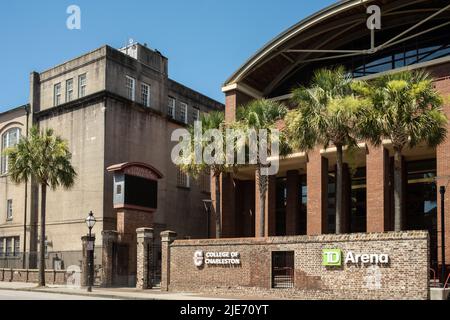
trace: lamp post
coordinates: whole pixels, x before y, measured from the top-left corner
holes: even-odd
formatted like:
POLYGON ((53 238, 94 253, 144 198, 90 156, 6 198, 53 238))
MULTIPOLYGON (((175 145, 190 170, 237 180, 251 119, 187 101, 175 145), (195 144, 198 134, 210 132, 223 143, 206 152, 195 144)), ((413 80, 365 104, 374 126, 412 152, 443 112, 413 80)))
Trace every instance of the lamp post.
POLYGON ((441 185, 440 189, 441 201, 441 260, 442 264, 441 269, 441 274, 442 284, 445 288, 446 274, 445 251, 445 199, 446 187, 441 185))
POLYGON ((96 220, 94 216, 92 211, 91 210, 88 216, 85 221, 89 230, 87 247, 88 265, 88 287, 87 291, 92 292, 93 281, 94 275, 94 242, 92 239, 92 229, 94 226, 96 222, 96 220))
POLYGON ((210 220, 211 212, 212 200, 208 199, 204 199, 203 202, 207 216, 207 237, 209 240, 210 236, 210 220))

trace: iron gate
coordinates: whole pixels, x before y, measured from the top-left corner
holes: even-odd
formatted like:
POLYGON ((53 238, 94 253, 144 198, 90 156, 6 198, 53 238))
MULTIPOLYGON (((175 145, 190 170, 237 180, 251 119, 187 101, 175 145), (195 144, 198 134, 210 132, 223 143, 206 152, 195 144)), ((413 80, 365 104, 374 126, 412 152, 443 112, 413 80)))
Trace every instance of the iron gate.
POLYGON ((161 244, 152 244, 147 246, 148 268, 149 269, 148 276, 148 283, 152 283, 152 287, 160 287, 161 279, 161 244))
POLYGON ((294 288, 294 251, 287 251, 285 252, 272 252, 272 288, 294 288))

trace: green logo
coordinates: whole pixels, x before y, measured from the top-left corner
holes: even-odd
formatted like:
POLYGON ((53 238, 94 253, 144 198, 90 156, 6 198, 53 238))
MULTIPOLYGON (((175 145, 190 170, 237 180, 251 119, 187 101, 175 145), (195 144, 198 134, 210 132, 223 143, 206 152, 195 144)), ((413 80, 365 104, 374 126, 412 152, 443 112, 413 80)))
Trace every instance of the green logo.
POLYGON ((342 264, 342 251, 339 249, 323 249, 322 252, 322 265, 325 266, 341 266, 342 264))

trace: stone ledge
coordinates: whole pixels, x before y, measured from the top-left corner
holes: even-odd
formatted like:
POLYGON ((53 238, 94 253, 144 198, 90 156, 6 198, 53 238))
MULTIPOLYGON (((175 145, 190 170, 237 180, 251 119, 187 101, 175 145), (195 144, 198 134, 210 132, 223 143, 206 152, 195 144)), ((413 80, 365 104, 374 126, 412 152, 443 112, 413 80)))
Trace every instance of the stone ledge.
POLYGON ((370 241, 403 240, 422 240, 428 238, 428 231, 403 231, 401 232, 369 233, 363 233, 343 234, 339 235, 331 234, 312 236, 286 236, 278 237, 256 238, 233 238, 211 239, 178 240, 175 240, 170 247, 191 246, 201 246, 236 245, 246 245, 250 244, 254 245, 263 244, 279 244, 302 243, 320 243, 339 242, 370 241))

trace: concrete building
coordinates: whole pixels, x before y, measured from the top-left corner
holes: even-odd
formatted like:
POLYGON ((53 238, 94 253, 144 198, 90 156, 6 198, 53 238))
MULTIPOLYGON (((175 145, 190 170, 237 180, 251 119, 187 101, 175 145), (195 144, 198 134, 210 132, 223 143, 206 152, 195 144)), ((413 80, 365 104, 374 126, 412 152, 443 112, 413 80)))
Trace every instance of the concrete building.
MULTIPOLYGON (((125 253, 129 258, 130 266, 122 274, 131 275, 129 281, 133 282, 133 247, 135 251, 135 232, 137 227, 152 227, 158 230, 173 228, 179 231, 183 237, 200 238, 206 236, 206 217, 202 199, 209 198, 209 175, 195 181, 180 172, 170 159, 170 152, 173 145, 170 139, 173 130, 184 127, 211 110, 223 110, 223 105, 169 78, 168 71, 168 59, 158 52, 138 43, 133 43, 119 50, 106 46, 102 47, 40 73, 32 72, 30 80, 30 104, 0 114, 0 131, 3 149, 16 143, 21 135, 26 135, 29 127, 34 123, 41 128, 52 128, 67 141, 73 156, 72 163, 78 174, 74 188, 69 190, 59 189, 47 192, 47 268, 63 268, 81 261, 81 237, 87 233, 85 219, 89 211, 93 211, 97 221, 93 231, 96 236, 96 264, 101 266, 102 232, 106 230, 118 231, 122 244, 133 243, 125 253), (150 184, 154 173, 158 182, 150 184), (147 203, 142 199, 154 199, 153 203, 147 203), (125 179, 126 185, 120 185, 120 178, 125 179), (118 195, 125 195, 125 199, 116 199, 118 195)), ((10 182, 7 173, 7 159, 3 156, 0 183, 0 262, 5 266, 19 266, 32 267, 36 266, 37 237, 39 210, 39 188, 32 181, 26 185, 16 185, 10 182), (23 263, 23 251, 26 259, 23 263)), ((128 267, 125 261, 121 268, 128 267)))
MULTIPOLYGON (((235 119, 237 107, 251 100, 264 97, 284 102, 289 105, 291 90, 301 84, 308 84, 314 71, 319 68, 342 65, 352 72, 354 77, 369 80, 386 73, 404 70, 425 69, 435 78, 435 86, 445 96, 450 95, 450 59, 449 26, 450 10, 448 1, 364 0, 340 1, 301 21, 273 39, 240 67, 226 82, 223 87, 226 98, 226 118, 230 121, 235 119), (373 11, 367 11, 372 4, 381 8, 381 30, 374 30, 374 38, 366 24, 373 11)), ((334 232, 335 222, 334 186, 336 158, 336 149, 332 147, 324 150, 318 145, 315 151, 306 153, 296 153, 281 161, 279 175, 270 177, 266 207, 266 236, 301 235, 317 235, 334 232)), ((347 198, 345 206, 346 233, 364 232, 384 232, 393 230, 393 180, 392 165, 393 149, 388 140, 379 149, 361 140, 356 163, 357 170, 352 175, 347 167, 344 187, 347 198)), ((427 230, 430 234, 430 244, 431 266, 437 271, 441 242, 439 187, 448 185, 450 173, 450 138, 436 149, 423 146, 405 150, 403 160, 406 191, 404 195, 405 230, 427 230)), ((259 221, 259 203, 254 169, 243 169, 236 174, 230 173, 223 176, 221 202, 223 210, 223 234, 227 237, 253 237, 259 221)), ((450 192, 446 194, 446 261, 450 262, 450 192)), ((447 103, 444 109, 450 119, 450 107, 447 103)))

